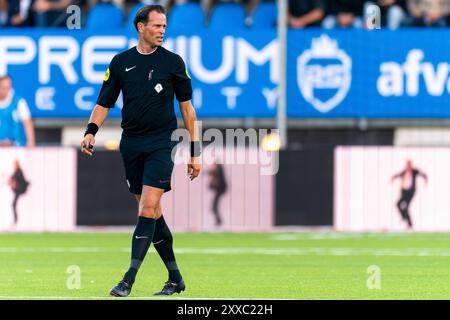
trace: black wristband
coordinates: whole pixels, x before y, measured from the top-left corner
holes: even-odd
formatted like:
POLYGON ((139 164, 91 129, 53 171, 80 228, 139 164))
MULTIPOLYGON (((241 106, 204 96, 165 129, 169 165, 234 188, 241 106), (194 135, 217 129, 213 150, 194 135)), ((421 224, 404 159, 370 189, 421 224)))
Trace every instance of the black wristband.
POLYGON ((199 141, 191 141, 190 146, 190 151, 191 157, 197 157, 201 155, 201 146, 199 141))
POLYGON ((96 132, 97 134, 98 129, 98 125, 94 124, 96 123, 90 122, 87 126, 84 134, 85 138, 87 134, 91 134, 95 137, 96 132))
POLYGON ((95 136, 99 129, 99 127, 94 123, 92 122, 88 124, 84 135, 85 137, 88 134, 93 134, 91 135, 95 136))

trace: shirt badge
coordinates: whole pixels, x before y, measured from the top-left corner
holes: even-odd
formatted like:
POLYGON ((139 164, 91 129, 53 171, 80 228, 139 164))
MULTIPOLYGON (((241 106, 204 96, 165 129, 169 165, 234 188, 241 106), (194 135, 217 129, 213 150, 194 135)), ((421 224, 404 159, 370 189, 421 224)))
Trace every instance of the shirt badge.
POLYGON ((105 74, 103 81, 108 81, 110 75, 110 71, 109 68, 108 68, 105 74))
POLYGON ((160 93, 163 89, 163 87, 159 82, 154 88, 157 93, 160 93))

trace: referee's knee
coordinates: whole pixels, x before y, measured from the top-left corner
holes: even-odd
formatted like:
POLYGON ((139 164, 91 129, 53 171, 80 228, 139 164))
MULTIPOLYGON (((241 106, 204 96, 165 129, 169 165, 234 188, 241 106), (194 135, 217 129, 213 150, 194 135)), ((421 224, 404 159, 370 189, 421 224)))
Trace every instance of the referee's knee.
POLYGON ((147 205, 142 205, 139 210, 139 216, 142 216, 147 218, 158 219, 160 216, 161 215, 158 209, 159 208, 159 204, 145 204, 147 205))

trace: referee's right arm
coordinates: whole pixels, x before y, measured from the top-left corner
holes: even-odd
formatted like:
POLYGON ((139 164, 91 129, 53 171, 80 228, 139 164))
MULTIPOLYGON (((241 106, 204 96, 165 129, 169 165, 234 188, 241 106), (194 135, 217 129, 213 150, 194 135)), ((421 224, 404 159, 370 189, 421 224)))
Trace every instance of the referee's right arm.
POLYGON ((116 70, 117 66, 117 60, 115 56, 111 62, 109 67, 107 70, 103 80, 103 84, 97 100, 97 103, 92 112, 85 132, 83 140, 81 143, 81 152, 90 156, 93 154, 93 147, 95 143, 95 135, 106 119, 110 108, 113 108, 118 97, 121 89, 120 79, 116 70))
POLYGON ((91 156, 93 153, 93 147, 95 143, 95 135, 98 130, 102 125, 107 117, 110 108, 107 108, 97 104, 94 108, 91 114, 87 130, 86 130, 84 138, 81 144, 81 150, 83 153, 91 156))

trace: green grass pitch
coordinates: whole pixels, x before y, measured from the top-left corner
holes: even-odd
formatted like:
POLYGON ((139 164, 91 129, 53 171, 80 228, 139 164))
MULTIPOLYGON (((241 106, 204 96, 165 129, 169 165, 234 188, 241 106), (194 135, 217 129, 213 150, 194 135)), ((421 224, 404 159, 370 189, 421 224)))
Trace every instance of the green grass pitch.
MULTIPOLYGON (((450 299, 450 234, 402 233, 375 234, 312 232, 278 232, 271 233, 178 233, 174 235, 177 260, 187 285, 186 292, 163 299, 450 299), (380 272, 370 273, 373 267, 380 272)), ((131 238, 130 233, 12 234, 0 234, 0 299, 119 299, 109 297, 109 291, 121 278, 129 263, 131 238)), ((167 278, 167 272, 152 246, 139 273, 130 298, 141 299, 162 299, 158 297, 152 297, 152 293, 160 289, 167 278)))

